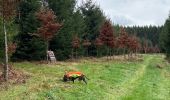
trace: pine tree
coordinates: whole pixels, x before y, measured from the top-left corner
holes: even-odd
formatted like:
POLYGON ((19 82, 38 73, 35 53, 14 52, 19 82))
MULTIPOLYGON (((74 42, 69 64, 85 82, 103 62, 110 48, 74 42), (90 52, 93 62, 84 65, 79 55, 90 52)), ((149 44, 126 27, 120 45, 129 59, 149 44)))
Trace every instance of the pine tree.
MULTIPOLYGON (((83 15, 86 27, 85 28, 85 34, 83 34, 83 39, 88 39, 90 41, 95 41, 95 39, 99 36, 100 30, 101 27, 104 22, 105 18, 106 19, 102 11, 99 6, 95 4, 92 0, 86 0, 86 2, 83 2, 82 7, 81 5, 80 9, 83 15)), ((90 45, 92 46, 89 46, 88 50, 90 51, 89 54, 90 55, 94 56, 95 54, 96 56, 96 48, 94 44, 90 45)))
POLYGON ((163 28, 162 33, 160 35, 160 44, 163 49, 165 49, 167 58, 169 61, 170 57, 170 15, 169 17, 166 21, 163 28))
MULTIPOLYGON (((58 35, 55 35, 53 39, 50 43, 50 49, 54 51, 55 51, 58 60, 64 60, 70 58, 72 54, 72 40, 75 35, 74 33, 76 33, 78 37, 80 37, 81 38, 83 33, 85 32, 84 30, 85 26, 84 22, 83 15, 82 15, 80 10, 75 8, 76 2, 76 0, 48 0, 49 6, 54 12, 56 15, 59 22, 63 23, 63 25, 59 32, 58 31, 58 35)), ((80 47, 81 51, 79 49, 79 54, 82 54, 83 50, 82 51, 82 47, 80 47)))
POLYGON ((19 13, 17 17, 16 18, 16 22, 19 26, 19 32, 17 36, 15 37, 15 41, 17 44, 17 48, 15 53, 13 54, 12 59, 15 60, 42 60, 46 57, 45 52, 46 52, 45 50, 46 46, 43 40, 40 38, 36 36, 33 34, 37 32, 37 28, 40 27, 40 23, 37 18, 35 13, 38 11, 41 5, 39 2, 39 0, 21 0, 20 4, 19 5, 18 10, 17 12, 19 13))

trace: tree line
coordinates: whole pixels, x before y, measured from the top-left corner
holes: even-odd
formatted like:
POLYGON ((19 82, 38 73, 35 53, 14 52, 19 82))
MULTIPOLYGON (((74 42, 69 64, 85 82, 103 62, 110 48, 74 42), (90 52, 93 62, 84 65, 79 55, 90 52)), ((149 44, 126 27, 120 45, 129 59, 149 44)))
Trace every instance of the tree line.
POLYGON ((12 0, 2 0, 0 6, 0 19, 1 23, 0 32, 0 63, 5 63, 4 72, 4 76, 7 81, 8 73, 8 60, 13 61, 21 61, 25 60, 29 61, 36 60, 48 60, 47 51, 51 49, 55 53, 57 60, 64 60, 72 58, 87 57, 91 56, 100 57, 105 56, 109 57, 113 57, 113 55, 121 55, 123 54, 126 59, 126 54, 129 58, 134 56, 138 53, 154 53, 165 52, 168 58, 170 58, 169 39, 169 31, 170 33, 169 26, 170 18, 167 19, 164 26, 137 26, 127 27, 113 24, 111 20, 105 16, 99 5, 97 5, 90 0, 83 2, 81 6, 77 6, 77 0, 12 0))
MULTIPOLYGON (((55 21, 62 25, 58 31, 54 31, 54 35, 48 40, 34 34, 42 33, 49 30, 40 30, 44 29, 45 25, 39 18, 37 15, 38 12, 40 12, 42 6, 45 0, 21 0, 18 5, 17 10, 16 17, 10 22, 16 26, 12 28, 18 33, 9 37, 13 38, 10 41, 14 44, 16 48, 15 52, 11 56, 11 60, 15 61, 26 60, 42 60, 46 59, 46 52, 47 48, 50 50, 54 51, 55 55, 58 60, 63 60, 76 57, 89 56, 99 56, 97 57, 116 54, 129 54, 133 52, 140 52, 145 53, 160 52, 159 47, 159 34, 162 27, 152 26, 145 26, 141 27, 137 26, 129 27, 125 27, 113 24, 105 15, 98 5, 89 0, 81 4, 78 8, 76 0, 50 0, 46 1, 48 8, 56 15, 55 21)), ((3 48, 3 38, 0 38, 1 48, 3 48)), ((1 49, 1 55, 3 55, 3 49, 1 49)))
POLYGON ((165 22, 165 23, 159 36, 159 42, 160 46, 166 55, 166 58, 169 62, 170 60, 170 15, 169 15, 166 21, 165 22))

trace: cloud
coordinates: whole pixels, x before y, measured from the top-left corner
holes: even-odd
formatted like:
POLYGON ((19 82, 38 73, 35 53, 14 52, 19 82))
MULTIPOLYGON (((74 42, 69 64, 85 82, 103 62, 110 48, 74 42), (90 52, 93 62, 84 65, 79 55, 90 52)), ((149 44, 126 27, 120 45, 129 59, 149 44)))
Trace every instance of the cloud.
MULTIPOLYGON (((170 9, 170 0, 92 0, 95 2, 100 5, 101 9, 105 12, 106 16, 108 16, 115 24, 126 25, 163 25, 168 16, 170 9)), ((80 0, 79 1, 80 3, 80 0)))

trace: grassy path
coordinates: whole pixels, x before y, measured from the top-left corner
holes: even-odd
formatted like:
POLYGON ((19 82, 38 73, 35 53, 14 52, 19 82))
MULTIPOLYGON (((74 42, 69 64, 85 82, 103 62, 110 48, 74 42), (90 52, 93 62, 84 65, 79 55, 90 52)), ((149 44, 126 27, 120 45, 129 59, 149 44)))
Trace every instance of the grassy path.
POLYGON ((164 65, 164 68, 162 69, 156 68, 157 64, 160 64, 164 61, 160 58, 162 57, 153 56, 150 56, 151 59, 147 58, 150 60, 148 61, 147 62, 145 72, 141 78, 136 82, 137 84, 131 93, 123 97, 121 97, 121 99, 126 100, 170 100, 170 77, 168 77, 166 76, 167 72, 168 74, 170 73, 169 66, 164 65))
POLYGON ((144 63, 138 65, 137 67, 139 67, 134 74, 134 75, 129 78, 129 79, 122 83, 116 86, 115 87, 115 88, 110 90, 110 96, 108 96, 108 100, 112 99, 116 99, 117 100, 121 98, 121 97, 132 93, 137 86, 138 86, 139 82, 140 79, 143 78, 144 74, 145 74, 146 68, 149 64, 149 63, 152 58, 153 57, 150 57, 146 58, 144 63))
POLYGON ((17 63, 15 64, 16 68, 22 70, 27 73, 31 75, 31 77, 26 84, 16 85, 10 85, 8 89, 0 88, 0 100, 45 100, 43 99, 50 100, 170 100, 170 66, 165 63, 161 55, 144 55, 144 61, 139 62, 121 61, 117 61, 115 60, 107 62, 101 59, 93 60, 82 60, 79 62, 61 62, 56 65, 44 65, 29 63, 30 62, 17 63), (64 83, 61 80, 62 77, 65 70, 75 70, 82 71, 91 79, 88 81, 88 85, 76 81, 74 85, 72 82, 64 83), (163 65, 162 70, 156 67, 157 63, 163 65))

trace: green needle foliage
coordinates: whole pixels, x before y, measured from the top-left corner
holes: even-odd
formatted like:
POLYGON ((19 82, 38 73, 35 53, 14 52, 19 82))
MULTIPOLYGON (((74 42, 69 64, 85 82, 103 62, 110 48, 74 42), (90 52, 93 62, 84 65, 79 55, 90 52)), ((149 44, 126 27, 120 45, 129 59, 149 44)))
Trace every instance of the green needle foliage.
POLYGON ((19 32, 17 36, 16 37, 16 41, 18 46, 17 47, 16 52, 13 56, 13 60, 40 60, 45 59, 45 44, 42 39, 33 35, 37 30, 37 29, 40 25, 40 24, 36 17, 35 13, 35 11, 36 13, 40 6, 39 0, 22 0, 19 5, 18 11, 20 14, 20 15, 16 17, 16 22, 18 23, 19 27, 19 32))
POLYGON ((160 38, 160 43, 161 47, 165 50, 166 54, 168 60, 170 60, 170 15, 169 17, 166 21, 162 30, 162 33, 160 35, 159 40, 160 38))

